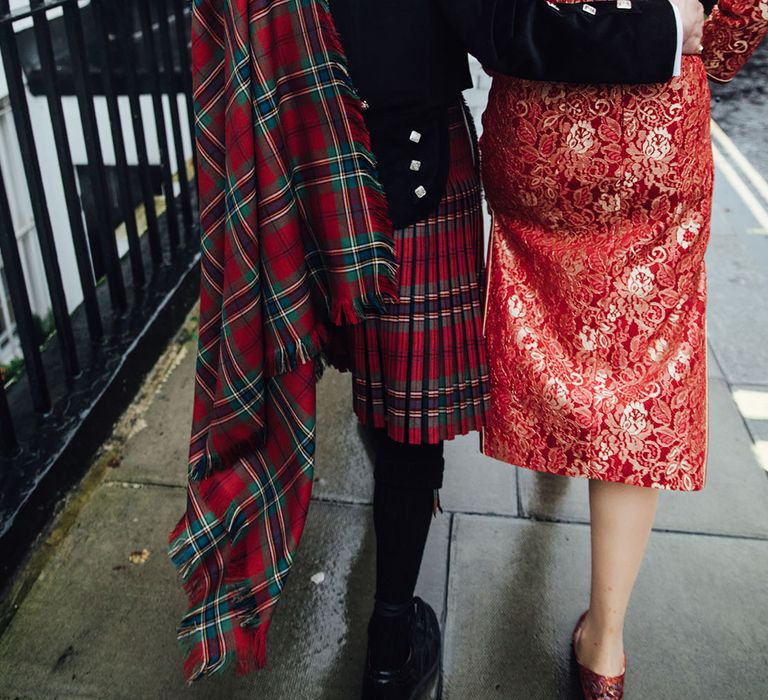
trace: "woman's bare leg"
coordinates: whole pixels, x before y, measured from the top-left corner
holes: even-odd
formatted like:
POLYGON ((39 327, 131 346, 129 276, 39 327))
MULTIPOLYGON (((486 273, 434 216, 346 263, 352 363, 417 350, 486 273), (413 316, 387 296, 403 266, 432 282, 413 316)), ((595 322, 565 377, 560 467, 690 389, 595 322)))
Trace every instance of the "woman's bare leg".
POLYGON ((606 482, 590 481, 592 577, 589 613, 577 641, 577 658, 584 666, 601 675, 612 676, 622 674, 624 667, 623 634, 625 614, 643 558, 655 515, 659 490, 606 482))

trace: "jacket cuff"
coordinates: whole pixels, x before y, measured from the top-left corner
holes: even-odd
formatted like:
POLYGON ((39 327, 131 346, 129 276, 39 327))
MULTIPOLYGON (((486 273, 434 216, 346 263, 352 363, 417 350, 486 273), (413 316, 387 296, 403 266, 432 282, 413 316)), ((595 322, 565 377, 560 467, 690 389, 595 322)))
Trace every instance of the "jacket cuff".
POLYGON ((674 13, 676 24, 677 38, 677 42, 675 60, 672 77, 680 76, 682 72, 682 56, 684 32, 681 15, 679 9, 670 1, 674 13))

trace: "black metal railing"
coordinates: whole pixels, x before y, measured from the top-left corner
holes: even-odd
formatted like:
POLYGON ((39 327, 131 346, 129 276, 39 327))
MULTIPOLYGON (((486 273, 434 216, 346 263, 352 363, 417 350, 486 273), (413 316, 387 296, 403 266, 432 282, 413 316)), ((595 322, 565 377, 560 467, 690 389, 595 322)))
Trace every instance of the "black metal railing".
POLYGON ((104 416, 100 430, 88 429, 89 438, 103 434, 115 418, 119 400, 104 412, 100 403, 116 381, 119 394, 128 397, 154 356, 143 348, 141 360, 132 359, 141 338, 155 336, 155 358, 169 331, 155 328, 162 309, 180 306, 171 315, 176 321, 192 299, 198 247, 194 163, 191 152, 193 122, 189 49, 189 6, 182 0, 33 0, 19 10, 0 0, 0 49, 9 103, 44 277, 39 283, 47 290, 53 332, 41 339, 38 318, 29 299, 30 273, 20 251, 6 187, 9 175, 0 169, 0 252, 4 278, 0 292, 8 294, 15 338, 23 356, 23 370, 0 381, 0 540, 14 528, 29 529, 29 523, 18 523, 39 485, 51 481, 47 503, 70 481, 50 474, 66 467, 95 449, 94 439, 83 439, 82 427, 98 412, 104 416), (70 245, 75 263, 63 270, 58 249, 70 245), (52 211, 51 186, 64 206, 52 211), (133 364, 133 384, 127 383, 125 366, 133 364), (41 103, 47 110, 47 122, 39 118, 41 103), (184 303, 175 303, 182 286, 184 303), (39 143, 54 144, 43 152, 39 143))

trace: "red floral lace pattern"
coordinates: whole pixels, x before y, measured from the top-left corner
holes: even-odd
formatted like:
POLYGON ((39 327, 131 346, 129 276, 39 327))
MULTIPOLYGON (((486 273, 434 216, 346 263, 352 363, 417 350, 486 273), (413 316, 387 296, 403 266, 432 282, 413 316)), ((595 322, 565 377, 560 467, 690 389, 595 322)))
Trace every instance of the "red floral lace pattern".
POLYGON ((703 60, 708 73, 712 77, 721 81, 731 80, 747 61, 750 56, 768 33, 768 0, 720 0, 705 23, 703 39, 703 60))
POLYGON ((486 332, 491 368, 491 404, 484 437, 484 451, 495 458, 541 471, 676 490, 700 490, 705 480, 707 402, 705 316, 706 285, 704 265, 711 211, 712 165, 709 135, 709 95, 704 67, 699 57, 685 57, 682 76, 665 85, 576 87, 496 77, 484 121, 483 162, 486 191, 494 216, 490 258, 486 332))

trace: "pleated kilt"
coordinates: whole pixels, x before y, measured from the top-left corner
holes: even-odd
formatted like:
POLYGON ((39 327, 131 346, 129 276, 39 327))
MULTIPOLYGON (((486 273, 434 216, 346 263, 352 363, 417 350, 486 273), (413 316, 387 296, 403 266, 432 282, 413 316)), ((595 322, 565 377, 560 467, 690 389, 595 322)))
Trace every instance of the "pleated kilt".
POLYGON ((399 266, 399 302, 387 305, 385 313, 372 313, 365 322, 349 329, 355 413, 364 424, 386 429, 391 438, 399 442, 433 443, 482 428, 488 395, 488 373, 482 334, 482 279, 484 270, 482 196, 471 117, 462 105, 451 108, 450 131, 451 163, 446 192, 436 211, 428 219, 394 232, 399 266))

